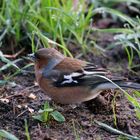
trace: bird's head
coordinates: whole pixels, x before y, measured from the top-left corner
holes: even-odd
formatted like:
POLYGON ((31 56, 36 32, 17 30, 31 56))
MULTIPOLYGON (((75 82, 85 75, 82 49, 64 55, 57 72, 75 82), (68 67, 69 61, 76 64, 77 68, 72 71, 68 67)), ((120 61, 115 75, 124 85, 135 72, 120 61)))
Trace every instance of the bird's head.
POLYGON ((40 49, 36 52, 32 54, 29 54, 29 57, 33 58, 31 59, 34 60, 36 66, 37 64, 39 68, 40 67, 41 67, 49 65, 47 64, 51 62, 53 63, 54 62, 60 61, 64 59, 64 55, 63 55, 55 49, 53 48, 43 48, 41 49, 40 49))

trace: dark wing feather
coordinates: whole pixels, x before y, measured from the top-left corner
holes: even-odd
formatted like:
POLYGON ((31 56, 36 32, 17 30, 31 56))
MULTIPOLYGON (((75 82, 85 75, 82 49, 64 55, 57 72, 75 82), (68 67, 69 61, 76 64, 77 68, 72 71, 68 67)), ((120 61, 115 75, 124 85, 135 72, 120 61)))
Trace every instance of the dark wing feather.
MULTIPOLYGON (((80 69, 71 73, 69 72, 60 71, 57 69, 53 69, 47 74, 44 73, 46 73, 45 68, 43 72, 44 77, 48 78, 49 79, 53 81, 53 85, 57 87, 68 87, 79 86, 84 85, 89 86, 93 88, 97 86, 102 83, 107 82, 109 82, 104 78, 102 77, 105 76, 108 74, 108 70, 107 72, 106 70, 102 68, 98 68, 98 67, 89 63, 84 67, 82 68, 84 69, 80 69), (47 75, 47 77, 45 76, 47 75)), ((120 79, 116 79, 112 78, 115 79, 112 81, 120 81, 120 79)))
POLYGON ((98 68, 98 67, 89 63, 82 69, 78 69, 80 70, 75 71, 72 73, 64 73, 66 74, 59 72, 61 73, 60 76, 57 81, 54 82, 54 86, 59 87, 69 87, 78 86, 85 85, 89 86, 96 85, 98 83, 104 82, 107 81, 107 80, 103 78, 98 76, 98 77, 94 75, 98 75, 105 76, 108 72, 102 68, 98 68))

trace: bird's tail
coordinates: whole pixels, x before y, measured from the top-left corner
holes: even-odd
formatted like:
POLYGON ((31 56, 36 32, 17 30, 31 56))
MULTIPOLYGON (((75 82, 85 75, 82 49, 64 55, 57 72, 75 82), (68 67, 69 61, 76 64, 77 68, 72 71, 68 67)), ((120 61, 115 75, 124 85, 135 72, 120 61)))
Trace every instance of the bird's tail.
POLYGON ((102 83, 97 86, 97 88, 102 89, 118 89, 119 87, 125 89, 129 88, 133 89, 140 90, 140 84, 131 82, 126 82, 118 81, 114 81, 112 82, 108 82, 102 83))
POLYGON ((127 82, 116 82, 117 85, 123 88, 128 88, 140 90, 140 84, 139 83, 127 82))

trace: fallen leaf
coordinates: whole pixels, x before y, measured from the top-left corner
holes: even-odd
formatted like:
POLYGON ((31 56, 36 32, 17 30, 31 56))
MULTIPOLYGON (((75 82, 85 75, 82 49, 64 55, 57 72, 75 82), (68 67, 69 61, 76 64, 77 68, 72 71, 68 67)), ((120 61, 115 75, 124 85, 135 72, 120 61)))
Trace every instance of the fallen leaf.
POLYGON ((36 97, 32 92, 28 97, 32 99, 36 99, 36 97))
POLYGON ((9 103, 9 99, 3 98, 1 98, 0 101, 2 101, 4 103, 9 103))

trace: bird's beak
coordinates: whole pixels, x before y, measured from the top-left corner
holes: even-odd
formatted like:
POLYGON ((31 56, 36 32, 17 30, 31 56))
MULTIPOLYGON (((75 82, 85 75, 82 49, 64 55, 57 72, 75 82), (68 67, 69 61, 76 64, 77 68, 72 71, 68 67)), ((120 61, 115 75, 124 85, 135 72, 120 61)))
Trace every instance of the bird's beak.
POLYGON ((35 57, 34 53, 30 54, 27 55, 27 56, 30 60, 35 61, 36 58, 35 57))

